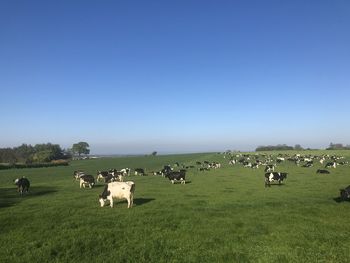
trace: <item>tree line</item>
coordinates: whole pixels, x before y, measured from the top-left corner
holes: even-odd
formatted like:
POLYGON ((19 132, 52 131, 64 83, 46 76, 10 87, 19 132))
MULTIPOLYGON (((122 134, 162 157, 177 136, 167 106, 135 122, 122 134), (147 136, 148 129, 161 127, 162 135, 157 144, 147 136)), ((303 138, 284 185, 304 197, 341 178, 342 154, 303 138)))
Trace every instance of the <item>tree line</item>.
POLYGON ((40 163, 47 163, 52 162, 58 160, 66 160, 71 159, 73 155, 90 154, 89 144, 85 142, 80 142, 73 145, 71 149, 63 149, 57 144, 48 143, 44 144, 37 144, 33 146, 29 144, 22 144, 21 146, 10 148, 0 148, 0 163, 6 163, 11 165, 19 163, 25 164, 40 163))
MULTIPOLYGON (((289 146, 285 144, 281 144, 274 146, 270 145, 266 146, 258 146, 255 151, 275 151, 294 150, 312 150, 309 148, 304 149, 300 144, 296 144, 293 148, 293 146, 289 146)), ((350 150, 350 145, 348 145, 344 146, 343 144, 339 143, 330 143, 329 147, 326 148, 326 150, 350 150)))
POLYGON ((328 150, 350 150, 350 145, 348 145, 344 146, 343 144, 339 143, 330 143, 329 147, 325 149, 328 150))
POLYGON ((287 144, 278 144, 280 145, 272 146, 274 145, 262 146, 258 146, 255 151, 277 151, 294 150, 300 150, 304 149, 299 145, 294 146, 296 147, 285 145, 287 144))

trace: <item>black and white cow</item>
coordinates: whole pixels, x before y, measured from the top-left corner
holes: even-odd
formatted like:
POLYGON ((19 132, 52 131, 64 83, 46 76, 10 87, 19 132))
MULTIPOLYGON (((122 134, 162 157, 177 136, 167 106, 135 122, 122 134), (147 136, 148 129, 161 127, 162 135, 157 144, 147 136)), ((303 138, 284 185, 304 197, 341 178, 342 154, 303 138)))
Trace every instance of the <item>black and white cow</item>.
POLYGON ((134 175, 139 175, 144 176, 145 174, 145 172, 143 168, 138 168, 134 169, 134 175))
POLYGON ((130 173, 131 169, 129 168, 124 168, 119 171, 122 172, 123 176, 130 176, 130 173))
POLYGON ((85 174, 85 172, 81 170, 76 170, 75 172, 74 170, 73 177, 78 181, 79 180, 81 176, 85 174))
POLYGON ((111 173, 107 171, 97 171, 97 176, 96 180, 98 183, 101 179, 102 180, 105 182, 106 182, 109 175, 111 178, 111 173))
POLYGON ((108 180, 105 180, 105 182, 111 182, 118 181, 123 182, 123 177, 128 173, 125 171, 119 171, 116 169, 112 169, 108 172, 110 173, 108 174, 112 176, 108 176, 108 180))
POLYGON ((343 201, 350 200, 350 185, 348 186, 344 189, 340 189, 340 197, 343 201))
POLYGON ((336 168, 337 163, 335 162, 328 162, 325 167, 326 168, 333 168, 331 167, 336 168))
POLYGON ((244 162, 243 163, 243 167, 247 168, 251 168, 252 167, 252 163, 246 161, 244 162))
POLYGON ((301 166, 307 168, 314 166, 313 165, 313 161, 309 161, 311 162, 308 162, 301 166))
POLYGON ((276 161, 277 163, 281 163, 285 161, 285 158, 281 157, 277 157, 276 161))
POLYGON ((235 159, 231 159, 229 162, 229 165, 235 165, 237 161, 235 159))
POLYGON ((28 179, 24 177, 20 178, 18 178, 14 180, 15 185, 17 186, 17 191, 20 193, 21 197, 24 193, 28 193, 29 191, 30 183, 28 179))
POLYGON ((221 163, 215 162, 210 163, 208 164, 208 168, 211 168, 216 169, 221 168, 221 163))
POLYGON ((276 165, 271 164, 273 165, 266 165, 265 170, 265 172, 274 172, 275 166, 276 165))
POLYGON ((95 180, 93 176, 91 175, 84 175, 80 176, 80 188, 84 187, 84 189, 87 185, 90 189, 91 188, 95 185, 95 180))
POLYGON ((172 170, 173 172, 173 168, 169 165, 164 165, 163 169, 161 171, 163 175, 165 175, 171 172, 172 170))
POLYGON ((272 172, 270 173, 265 173, 265 187, 268 186, 270 186, 270 183, 277 180, 280 185, 285 178, 286 180, 287 174, 288 173, 280 172, 272 172))
POLYGON ((321 169, 319 169, 315 172, 318 174, 329 174, 331 173, 327 170, 321 169))
POLYGON ((131 208, 133 205, 133 200, 135 189, 135 183, 131 181, 126 181, 128 182, 113 182, 109 183, 105 186, 104 190, 100 196, 99 194, 99 201, 102 208, 105 204, 107 200, 109 200, 111 209, 113 206, 113 199, 126 199, 128 203, 128 208, 131 208))
POLYGON ((172 171, 166 174, 165 173, 165 177, 167 177, 171 182, 173 184, 178 181, 182 182, 181 183, 181 184, 185 184, 186 182, 185 180, 186 170, 182 170, 178 171, 172 171))
POLYGON ((251 167, 253 169, 258 169, 259 168, 259 164, 257 163, 253 163, 251 167))

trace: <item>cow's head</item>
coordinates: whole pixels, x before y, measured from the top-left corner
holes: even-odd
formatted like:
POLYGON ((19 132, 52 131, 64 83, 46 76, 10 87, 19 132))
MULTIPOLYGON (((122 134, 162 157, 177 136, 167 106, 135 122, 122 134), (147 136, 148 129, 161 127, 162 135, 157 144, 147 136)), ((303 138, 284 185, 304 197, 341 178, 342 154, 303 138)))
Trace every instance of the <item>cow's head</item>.
POLYGON ((105 205, 106 201, 107 200, 103 198, 102 195, 99 195, 99 200, 101 208, 102 207, 105 205))

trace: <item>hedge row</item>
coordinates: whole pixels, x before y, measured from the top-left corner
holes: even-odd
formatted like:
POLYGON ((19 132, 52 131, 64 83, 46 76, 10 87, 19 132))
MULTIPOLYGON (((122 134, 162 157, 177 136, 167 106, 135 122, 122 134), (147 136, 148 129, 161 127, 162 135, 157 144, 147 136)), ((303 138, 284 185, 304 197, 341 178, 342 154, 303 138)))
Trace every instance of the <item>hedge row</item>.
POLYGON ((33 168, 51 167, 62 166, 68 166, 69 164, 69 162, 65 161, 66 162, 61 162, 45 163, 41 163, 23 164, 11 164, 13 165, 7 164, 0 164, 0 170, 10 169, 14 169, 33 168))

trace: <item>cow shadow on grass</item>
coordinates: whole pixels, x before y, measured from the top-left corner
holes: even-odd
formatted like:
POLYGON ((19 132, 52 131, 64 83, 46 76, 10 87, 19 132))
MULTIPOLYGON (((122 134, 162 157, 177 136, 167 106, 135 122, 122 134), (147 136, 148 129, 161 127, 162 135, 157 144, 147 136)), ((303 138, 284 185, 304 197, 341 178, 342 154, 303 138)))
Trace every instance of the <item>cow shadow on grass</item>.
POLYGON ((55 187, 45 186, 37 186, 35 187, 30 187, 29 191, 30 192, 22 195, 22 196, 17 192, 17 188, 16 187, 4 188, 0 188, 0 209, 2 208, 9 207, 28 199, 43 196, 49 195, 54 193, 58 191, 55 187))
MULTIPOLYGON (((134 198, 133 203, 134 206, 140 206, 148 203, 155 200, 154 198, 134 198)), ((114 203, 115 205, 126 204, 127 204, 127 200, 123 200, 125 199, 121 200, 115 200, 114 203)), ((108 206, 110 204, 108 200, 105 206, 108 206)))
POLYGON ((348 200, 344 200, 342 197, 338 196, 338 197, 333 198, 334 201, 338 203, 345 202, 350 202, 349 198, 348 200))
MULTIPOLYGON (((183 184, 179 181, 177 181, 173 184, 176 185, 180 185, 183 184)), ((186 179, 185 184, 190 184, 193 182, 189 181, 187 181, 186 179)))
POLYGON ((268 188, 272 186, 274 187, 275 186, 284 186, 284 184, 282 183, 280 184, 269 184, 271 185, 266 184, 265 187, 266 188, 268 188))
MULTIPOLYGON (((96 184, 92 187, 95 188, 99 188, 104 187, 108 184, 96 184)), ((88 188, 88 187, 87 186, 87 188, 88 188)))
POLYGON ((133 201, 133 203, 137 206, 143 205, 153 201, 156 199, 152 198, 135 198, 133 201))

